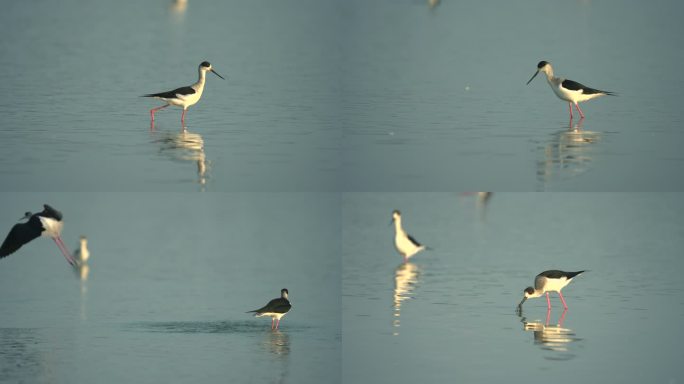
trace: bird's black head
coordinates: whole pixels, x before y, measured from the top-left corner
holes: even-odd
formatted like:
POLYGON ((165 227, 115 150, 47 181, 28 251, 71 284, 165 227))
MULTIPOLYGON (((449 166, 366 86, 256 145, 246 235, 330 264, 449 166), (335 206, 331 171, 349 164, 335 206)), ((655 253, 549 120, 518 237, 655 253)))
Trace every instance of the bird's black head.
POLYGON ((538 69, 540 69, 548 64, 550 64, 546 61, 540 61, 537 66, 538 69))
POLYGON ((29 220, 32 215, 33 215, 32 212, 28 211, 26 212, 25 212, 24 216, 19 219, 19 221, 24 220, 29 220))
POLYGON ((283 288, 281 291, 281 297, 283 298, 287 298, 289 293, 288 290, 289 289, 283 288))
POLYGON ((208 61, 204 61, 199 65, 202 67, 210 68, 211 66, 211 65, 208 61))
POLYGON ((530 287, 528 287, 523 291, 527 294, 530 295, 534 293, 535 292, 534 288, 530 287))
POLYGON ((61 212, 58 211, 52 207, 47 204, 44 204, 44 208, 43 212, 41 212, 39 216, 52 218, 58 221, 62 221, 62 216, 61 212))

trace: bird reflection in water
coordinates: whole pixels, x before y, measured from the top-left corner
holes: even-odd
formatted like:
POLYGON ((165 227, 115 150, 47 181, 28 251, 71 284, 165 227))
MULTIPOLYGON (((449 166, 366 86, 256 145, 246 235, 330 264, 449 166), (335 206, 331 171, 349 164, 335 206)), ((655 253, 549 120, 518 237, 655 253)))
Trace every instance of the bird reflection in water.
POLYGON ((600 140, 600 133, 584 130, 582 127, 584 119, 579 119, 575 124, 571 118, 567 128, 553 134, 550 142, 539 148, 543 150, 543 160, 538 160, 537 174, 538 180, 544 183, 552 181, 559 178, 569 178, 584 173, 589 169, 592 160, 591 155, 592 145, 600 140))
POLYGON ((197 167, 197 174, 198 178, 197 182, 204 187, 207 181, 207 173, 209 161, 206 158, 204 150, 204 141, 200 134, 190 132, 184 129, 181 133, 161 132, 156 131, 152 134, 156 135, 154 142, 160 144, 160 153, 165 153, 175 160, 185 162, 195 162, 197 167))
POLYGON ((441 0, 427 0, 427 3, 430 10, 434 10, 437 6, 439 6, 441 2, 441 0))
POLYGON ((523 324, 523 331, 532 331, 534 335, 534 343, 539 346, 544 350, 560 353, 548 358, 555 360, 568 360, 573 358, 574 354, 569 353, 568 345, 571 343, 582 339, 577 338, 572 330, 564 327, 563 323, 568 309, 565 309, 560 316, 557 324, 553 325, 549 325, 550 320, 551 310, 547 310, 545 322, 537 321, 528 321, 523 315, 521 309, 518 313, 520 320, 523 324))
MULTIPOLYGON (((410 262, 406 262, 399 265, 395 270, 395 279, 393 303, 394 303, 394 314, 393 327, 396 328, 400 327, 400 315, 402 303, 406 300, 412 298, 412 294, 418 282, 420 275, 420 269, 414 264, 410 262)), ((394 337, 400 334, 397 328, 393 333, 394 337)))
POLYGON ((274 375, 272 383, 284 383, 288 381, 289 369, 290 337, 288 333, 282 332, 278 329, 271 332, 267 332, 263 333, 264 339, 261 344, 264 349, 273 355, 276 360, 280 362, 280 369, 275 369, 270 373, 274 375))
POLYGON ((265 348, 267 350, 271 353, 278 356, 287 356, 290 352, 290 340, 288 334, 278 329, 272 332, 268 332, 264 333, 264 340, 262 344, 265 348))

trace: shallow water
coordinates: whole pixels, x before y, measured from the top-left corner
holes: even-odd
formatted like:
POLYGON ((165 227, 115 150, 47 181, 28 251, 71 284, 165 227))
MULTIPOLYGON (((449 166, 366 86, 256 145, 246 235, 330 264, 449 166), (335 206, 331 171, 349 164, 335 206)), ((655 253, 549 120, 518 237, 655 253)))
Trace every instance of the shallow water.
POLYGON ((622 383, 662 382, 677 383, 684 381, 684 371, 678 357, 684 334, 679 326, 684 318, 684 286, 678 272, 684 267, 681 257, 684 207, 678 194, 495 194, 486 207, 478 206, 475 197, 455 194, 345 194, 343 201, 343 382, 499 382, 546 382, 550 376, 557 383, 591 382, 599 378, 622 383), (569 309, 565 314, 558 296, 551 294, 552 311, 547 315, 545 298, 531 299, 524 304, 522 314, 515 313, 524 288, 533 284, 534 275, 548 269, 587 270, 563 290, 569 309), (434 250, 421 252, 404 265, 392 245, 393 228, 387 226, 393 209, 402 209, 405 230, 434 250))
POLYGON ((59 2, 26 1, 3 5, 0 22, 5 28, 0 44, 2 48, 0 114, 4 117, 0 137, 1 176, 12 181, 1 185, 2 190, 115 191, 254 191, 327 191, 336 189, 341 131, 337 120, 337 50, 323 52, 336 41, 334 2, 306 0, 288 4, 263 1, 191 1, 183 14, 169 9, 169 1, 97 1, 86 4, 71 0, 59 2), (150 132, 149 110, 163 103, 139 95, 170 90, 196 82, 198 64, 207 59, 225 81, 209 73, 202 101, 189 109, 186 118, 187 130, 202 139, 201 154, 206 168, 203 176, 197 172, 197 154, 179 158, 177 151, 161 150, 159 137, 181 133, 181 109, 173 107, 156 112, 155 132, 150 132))
MULTIPOLYGON (((67 244, 75 246, 80 233, 88 236, 91 255, 86 281, 78 279, 49 239, 37 239, 0 262, 0 308, 0 382, 208 382, 315 383, 339 381, 340 357, 340 288, 339 224, 328 224, 331 219, 339 223, 338 198, 330 194, 115 193, 80 193, 72 194, 49 194, 52 204, 63 211, 65 219, 63 236, 67 244), (278 295, 282 287, 288 288, 293 309, 281 320, 280 331, 271 332, 269 318, 255 318, 244 312, 260 307, 278 295)), ((3 194, 0 200, 0 218, 12 217, 18 207, 40 209, 34 202, 48 198, 48 194, 3 194)))
POLYGON ((430 10, 428 1, 406 0, 346 1, 349 12, 344 20, 349 32, 343 84, 346 125, 342 166, 346 191, 435 191, 458 190, 549 191, 661 191, 682 190, 684 185, 679 175, 684 157, 678 145, 684 141, 682 109, 678 106, 679 91, 684 85, 677 63, 684 61, 684 27, 677 20, 684 10, 681 2, 664 0, 648 3, 633 1, 541 1, 519 2, 444 1, 430 10), (581 104, 586 117, 582 128, 594 138, 577 146, 569 146, 563 136, 578 124, 577 119, 570 123, 566 104, 555 97, 542 75, 526 86, 540 59, 553 63, 556 74, 595 88, 618 92, 619 96, 601 98, 581 104))

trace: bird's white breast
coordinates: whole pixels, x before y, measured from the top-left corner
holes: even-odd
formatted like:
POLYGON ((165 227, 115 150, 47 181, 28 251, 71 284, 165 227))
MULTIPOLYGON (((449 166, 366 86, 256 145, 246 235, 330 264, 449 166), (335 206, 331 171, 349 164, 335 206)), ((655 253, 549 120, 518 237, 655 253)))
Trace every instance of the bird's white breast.
POLYGON ((63 225, 63 222, 50 218, 39 216, 41 222, 44 229, 40 236, 52 237, 52 238, 60 236, 63 225))
POLYGON ((404 231, 397 231, 395 238, 395 246, 399 252, 407 257, 410 257, 421 250, 421 248, 412 243, 404 231))

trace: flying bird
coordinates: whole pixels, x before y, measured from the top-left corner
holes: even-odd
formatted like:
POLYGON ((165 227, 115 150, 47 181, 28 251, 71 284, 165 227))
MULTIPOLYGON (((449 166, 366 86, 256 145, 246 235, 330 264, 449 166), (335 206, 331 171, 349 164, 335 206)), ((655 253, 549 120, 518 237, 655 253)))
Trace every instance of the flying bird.
POLYGON ((49 237, 53 239, 66 259, 72 266, 76 263, 74 259, 70 254, 61 238, 61 233, 63 225, 62 214, 51 206, 44 204, 44 208, 42 212, 34 214, 27 212, 20 220, 28 219, 26 222, 15 224, 10 231, 0 248, 0 258, 3 258, 15 252, 24 245, 41 236, 49 237))

